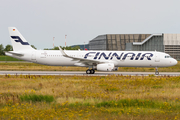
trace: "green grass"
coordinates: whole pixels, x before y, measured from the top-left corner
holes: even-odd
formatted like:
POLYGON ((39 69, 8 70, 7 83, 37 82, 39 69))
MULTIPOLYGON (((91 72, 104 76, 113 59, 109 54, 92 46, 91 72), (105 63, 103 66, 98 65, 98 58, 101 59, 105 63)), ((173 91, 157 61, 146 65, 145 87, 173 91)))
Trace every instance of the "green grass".
POLYGON ((122 107, 120 108, 125 107, 142 107, 153 108, 157 108, 155 107, 160 108, 158 107, 163 106, 163 103, 159 104, 156 102, 149 100, 133 99, 121 99, 123 100, 113 101, 105 101, 97 104, 97 107, 122 107))
POLYGON ((58 106, 61 107, 67 107, 74 108, 81 107, 94 106, 98 108, 110 109, 111 108, 119 108, 123 109, 134 108, 139 109, 137 108, 152 109, 156 109, 168 111, 171 110, 180 110, 180 105, 179 103, 174 101, 175 102, 168 102, 158 101, 146 99, 121 99, 123 100, 111 101, 105 101, 93 104, 88 102, 82 103, 77 102, 75 103, 70 103, 70 104, 67 102, 62 105, 58 106))
POLYGON ((36 102, 44 102, 42 101, 47 102, 53 102, 54 101, 54 97, 49 95, 43 95, 29 94, 30 95, 24 94, 26 95, 21 95, 20 98, 21 101, 31 102, 29 101, 36 102))
POLYGON ((23 61, 12 57, 6 56, 0 56, 0 61, 23 61))

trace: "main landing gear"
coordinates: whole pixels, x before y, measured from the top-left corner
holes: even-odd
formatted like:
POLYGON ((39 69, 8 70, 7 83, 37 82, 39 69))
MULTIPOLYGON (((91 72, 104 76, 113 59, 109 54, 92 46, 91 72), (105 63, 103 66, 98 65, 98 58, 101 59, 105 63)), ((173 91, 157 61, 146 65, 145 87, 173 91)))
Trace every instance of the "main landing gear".
POLYGON ((155 75, 159 75, 158 68, 156 66, 155 70, 156 68, 155 75))
POLYGON ((94 74, 95 72, 95 70, 93 69, 88 69, 87 71, 86 69, 86 74, 94 74))

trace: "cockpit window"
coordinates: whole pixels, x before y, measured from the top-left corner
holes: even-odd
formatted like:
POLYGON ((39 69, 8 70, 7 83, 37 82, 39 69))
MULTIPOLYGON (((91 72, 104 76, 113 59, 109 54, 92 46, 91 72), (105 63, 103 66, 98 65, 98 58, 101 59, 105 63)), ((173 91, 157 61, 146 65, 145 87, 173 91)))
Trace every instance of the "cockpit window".
POLYGON ((170 56, 165 56, 165 58, 173 58, 170 56))

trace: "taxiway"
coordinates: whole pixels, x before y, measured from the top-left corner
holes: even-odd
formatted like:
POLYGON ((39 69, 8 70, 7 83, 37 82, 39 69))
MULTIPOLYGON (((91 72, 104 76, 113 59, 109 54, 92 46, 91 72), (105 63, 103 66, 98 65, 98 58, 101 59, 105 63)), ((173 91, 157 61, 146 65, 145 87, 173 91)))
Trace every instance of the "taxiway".
MULTIPOLYGON (((138 76, 142 76, 153 75, 156 73, 152 72, 98 72, 97 70, 95 74, 87 74, 83 71, 0 71, 0 75, 4 75, 8 74, 13 75, 72 75, 85 76, 83 75, 88 76, 99 76, 114 75, 121 75, 125 76, 127 75, 138 76)), ((180 76, 180 72, 159 72, 159 76, 165 76, 163 75, 170 76, 180 76)))

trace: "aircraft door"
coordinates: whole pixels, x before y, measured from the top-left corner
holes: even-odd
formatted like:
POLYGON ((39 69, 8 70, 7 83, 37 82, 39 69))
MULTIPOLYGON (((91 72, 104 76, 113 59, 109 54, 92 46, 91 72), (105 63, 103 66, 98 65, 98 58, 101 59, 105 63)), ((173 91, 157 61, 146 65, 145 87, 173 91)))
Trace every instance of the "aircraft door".
POLYGON ((31 60, 36 61, 36 51, 33 51, 32 53, 31 60))
POLYGON ((156 52, 155 53, 155 62, 160 62, 160 54, 156 52))
POLYGON ((41 54, 40 58, 46 58, 47 53, 46 53, 44 50, 41 54))

